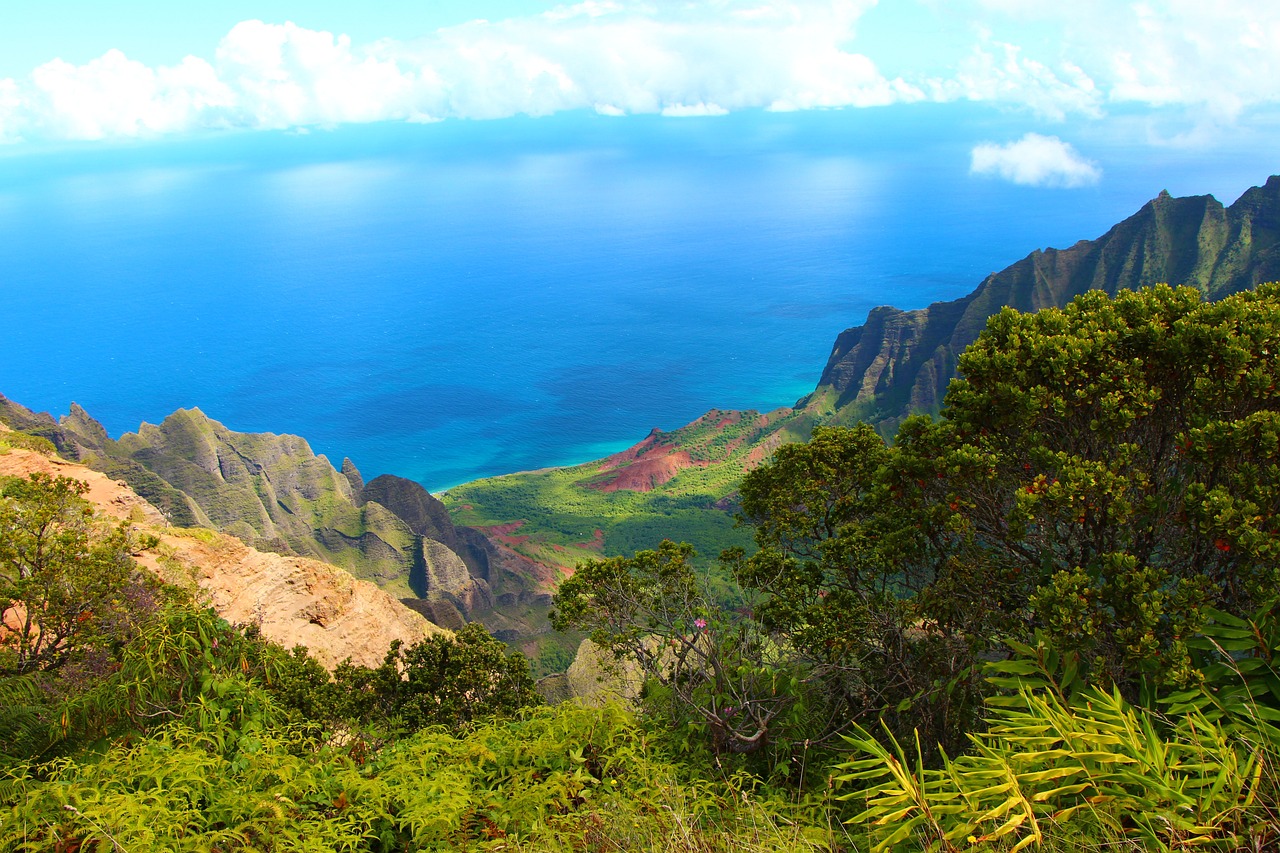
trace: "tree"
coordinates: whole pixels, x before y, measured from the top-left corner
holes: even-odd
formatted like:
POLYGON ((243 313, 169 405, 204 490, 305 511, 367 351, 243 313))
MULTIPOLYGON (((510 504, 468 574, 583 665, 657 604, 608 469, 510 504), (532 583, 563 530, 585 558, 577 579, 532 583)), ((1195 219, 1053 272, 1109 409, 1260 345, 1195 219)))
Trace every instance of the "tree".
POLYGON ((807 682, 811 674, 794 663, 754 620, 716 606, 704 580, 693 571, 694 550, 691 545, 664 540, 656 550, 639 551, 633 556, 583 562, 555 595, 552 623, 558 630, 586 631, 594 643, 618 660, 636 661, 645 677, 644 706, 651 715, 660 716, 681 734, 700 742, 717 754, 754 754, 787 772, 793 748, 830 730, 829 718, 842 716, 842 711, 811 702, 807 682))
POLYGON ((1193 289, 1162 286, 1108 297, 1095 291, 1065 307, 1027 315, 1005 309, 960 360, 963 378, 952 385, 941 425, 906 432, 898 439, 908 466, 936 472, 912 499, 957 509, 934 518, 934 531, 947 530, 957 552, 979 554, 997 571, 1028 579, 1016 585, 1004 609, 1027 608, 1026 627, 1043 626, 1063 644, 1091 654, 1098 673, 1121 685, 1141 676, 1185 677, 1189 667, 1184 640, 1198 627, 1204 606, 1245 614, 1274 595, 1280 567, 1280 362, 1280 285, 1267 285, 1209 304, 1193 289))
POLYGON ((95 520, 91 505, 82 498, 88 485, 73 479, 36 473, 26 480, 13 480, 0 491, 0 676, 16 676, 56 670, 94 650, 121 642, 134 618, 139 596, 145 594, 145 585, 138 582, 127 530, 123 526, 104 530, 95 520))
POLYGON ((437 725, 457 729, 484 718, 513 716, 519 709, 542 703, 529 672, 529 662, 523 655, 511 652, 477 623, 470 623, 454 634, 436 634, 406 648, 401 641, 393 641, 380 667, 371 668, 344 661, 329 675, 299 647, 292 654, 279 656, 270 689, 283 706, 300 717, 334 728, 373 728, 383 736, 437 725))
POLYGON ((904 729, 923 728, 927 744, 941 740, 952 747, 979 706, 978 658, 986 650, 991 633, 973 620, 987 621, 989 608, 964 605, 975 589, 962 583, 953 595, 936 594, 955 570, 895 495, 892 463, 897 455, 868 424, 855 427, 817 427, 808 443, 781 446, 769 463, 747 475, 741 486, 741 520, 754 526, 758 551, 748 559, 741 551, 724 553, 741 584, 762 594, 753 613, 765 630, 811 670, 823 686, 826 705, 845 709, 845 717, 833 722, 833 729, 882 715, 892 724, 901 717, 904 729))
POLYGON ((892 646, 934 644, 932 658, 948 686, 1007 636, 1027 638, 1041 628, 1060 646, 1080 653, 1093 676, 1133 691, 1142 679, 1181 680, 1192 675, 1184 640, 1198 627, 1205 606, 1243 614, 1273 596, 1280 569, 1280 285, 1267 285, 1209 304, 1194 289, 1162 286, 1117 295, 1087 292, 1064 308, 1025 314, 1005 308, 962 356, 939 422, 923 417, 904 421, 892 448, 877 446, 869 430, 815 431, 815 441, 802 449, 783 449, 771 464, 747 476, 742 488, 745 519, 756 523, 760 553, 740 563, 743 582, 770 594, 760 612, 802 652, 819 658, 852 649, 851 662, 876 678, 875 660, 900 672, 915 655, 890 660, 892 646), (867 620, 902 607, 895 620, 867 620))
POLYGON ((458 726, 489 717, 510 717, 522 708, 538 704, 542 701, 530 676, 528 659, 521 654, 509 652, 504 644, 490 635, 480 623, 470 623, 451 636, 433 635, 403 651, 395 644, 388 656, 388 662, 395 661, 405 676, 399 684, 396 711, 408 726, 415 729, 433 725, 458 726))

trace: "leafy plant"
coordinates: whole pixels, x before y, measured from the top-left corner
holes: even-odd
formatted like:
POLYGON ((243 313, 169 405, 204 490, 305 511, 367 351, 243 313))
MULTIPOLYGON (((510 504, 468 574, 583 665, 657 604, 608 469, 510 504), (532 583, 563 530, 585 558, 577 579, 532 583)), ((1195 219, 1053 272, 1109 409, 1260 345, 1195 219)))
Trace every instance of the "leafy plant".
POLYGON ((91 506, 81 497, 89 486, 76 480, 37 473, 11 482, 0 493, 0 622, 7 628, 0 632, 0 677, 56 670, 112 641, 114 634, 126 631, 132 608, 125 602, 132 590, 143 585, 130 554, 131 544, 125 527, 103 530, 95 521, 91 506))
POLYGON ((1159 286, 1121 294, 1085 293, 1063 308, 1024 314, 1008 308, 996 315, 962 357, 940 419, 908 418, 889 447, 868 427, 815 429, 810 443, 779 448, 772 461, 747 475, 741 486, 743 519, 756 527, 757 554, 735 556, 736 575, 760 597, 755 611, 767 630, 824 674, 828 691, 843 696, 856 720, 882 716, 901 739, 918 727, 926 756, 937 742, 953 752, 968 748, 962 733, 978 722, 984 685, 977 676, 979 661, 1004 654, 1004 637, 1030 643, 1038 630, 1076 661, 1082 679, 1118 687, 1131 700, 1155 683, 1190 685, 1195 667, 1189 642, 1209 609, 1245 613, 1269 596, 1280 580, 1280 332, 1280 285, 1265 285, 1209 304, 1194 289, 1159 286))
POLYGON ((88 761, 63 760, 50 768, 47 780, 11 776, 0 787, 6 810, 0 817, 0 851, 35 851, 96 845, 101 850, 424 851, 524 850, 529 851, 715 851, 828 849, 828 830, 797 822, 798 810, 760 793, 748 778, 684 783, 676 769, 655 755, 644 731, 620 708, 587 709, 565 706, 528 711, 521 719, 478 726, 462 737, 431 728, 367 754, 343 745, 318 743, 302 730, 286 726, 255 726, 231 719, 205 728, 185 723, 173 724, 131 745, 119 745, 88 761))
POLYGON ((1194 699, 1184 695, 1175 701, 1179 713, 1167 715, 1130 703, 1114 688, 1109 691, 1080 685, 1073 655, 1059 655, 1040 643, 1035 647, 1020 645, 1017 659, 997 665, 997 683, 1017 690, 992 701, 987 731, 969 735, 972 752, 952 759, 944 755, 940 768, 926 767, 917 742, 911 755, 889 734, 883 743, 863 729, 847 740, 863 756, 839 764, 837 780, 866 786, 843 797, 864 802, 866 807, 849 822, 864 828, 876 851, 925 848, 947 850, 997 843, 1013 851, 1040 845, 1073 826, 1094 837, 1137 840, 1145 849, 1179 849, 1201 845, 1259 849, 1279 839, 1275 769, 1280 753, 1280 730, 1257 723, 1256 705, 1221 703, 1210 685, 1194 699))
POLYGON ((555 598, 554 626, 587 632, 592 640, 619 660, 636 661, 646 678, 644 708, 675 731, 692 753, 708 749, 717 756, 755 754, 764 758, 762 770, 790 773, 792 753, 828 733, 830 721, 842 713, 812 700, 807 682, 809 674, 751 620, 718 608, 692 564, 692 546, 665 541, 654 551, 642 551, 631 557, 585 562, 562 585, 555 598))

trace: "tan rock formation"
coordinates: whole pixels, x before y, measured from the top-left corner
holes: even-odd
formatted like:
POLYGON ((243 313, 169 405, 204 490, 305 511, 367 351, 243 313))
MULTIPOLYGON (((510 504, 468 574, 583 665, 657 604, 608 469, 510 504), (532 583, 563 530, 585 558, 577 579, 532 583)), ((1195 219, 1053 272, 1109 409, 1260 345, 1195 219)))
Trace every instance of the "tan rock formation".
MULTIPOLYGON (((573 662, 565 674, 568 694, 574 699, 590 707, 597 707, 611 702, 620 701, 627 705, 639 697, 644 678, 638 664, 631 660, 617 661, 607 652, 588 639, 584 639, 580 644, 573 662)), ((563 686, 556 684, 556 690, 564 690, 563 686)))
POLYGON ((71 477, 89 484, 86 498, 107 518, 129 522, 139 533, 157 535, 161 546, 137 557, 139 562, 169 582, 198 586, 218 613, 232 623, 258 623, 265 637, 288 648, 301 643, 328 668, 347 658, 362 665, 377 666, 393 639, 409 644, 443 630, 367 581, 358 580, 338 567, 311 559, 259 552, 231 536, 202 529, 169 528, 161 514, 125 484, 78 464, 20 449, 0 454, 0 476, 27 476, 36 472, 71 477))

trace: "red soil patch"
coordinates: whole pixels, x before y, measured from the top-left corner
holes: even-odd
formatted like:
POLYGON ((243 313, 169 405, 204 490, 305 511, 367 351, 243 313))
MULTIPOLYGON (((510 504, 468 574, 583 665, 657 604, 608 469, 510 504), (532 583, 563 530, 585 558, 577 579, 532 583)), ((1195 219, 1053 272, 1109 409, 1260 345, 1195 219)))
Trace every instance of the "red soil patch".
POLYGON ((594 530, 592 539, 586 542, 572 543, 571 547, 596 552, 602 552, 604 543, 604 535, 602 530, 598 528, 594 530))
POLYGON ((490 534, 499 535, 505 535, 513 532, 525 524, 524 520, 515 521, 497 525, 483 526, 475 528, 490 534))
POLYGON ((706 467, 709 463, 705 461, 695 462, 687 451, 678 450, 667 454, 650 456, 638 460, 590 484, 591 487, 606 492, 625 490, 643 492, 648 492, 672 479, 682 470, 693 467, 706 467))
POLYGON ((523 519, 513 522, 488 526, 479 526, 475 528, 480 530, 491 539, 509 547, 514 547, 528 541, 531 537, 527 535, 511 535, 526 523, 523 519))
POLYGON ((695 466, 704 467, 710 463, 693 461, 689 453, 679 448, 678 444, 664 442, 665 434, 655 428, 643 441, 626 450, 602 460, 598 470, 603 474, 587 486, 606 492, 625 490, 647 492, 667 482, 682 470, 695 466))

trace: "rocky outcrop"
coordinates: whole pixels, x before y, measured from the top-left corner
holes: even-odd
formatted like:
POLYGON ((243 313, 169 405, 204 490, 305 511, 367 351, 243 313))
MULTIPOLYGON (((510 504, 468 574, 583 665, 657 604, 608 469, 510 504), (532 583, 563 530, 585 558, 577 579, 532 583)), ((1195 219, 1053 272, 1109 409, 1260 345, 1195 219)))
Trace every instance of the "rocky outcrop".
POLYGON ((554 685, 555 690, 567 692, 574 700, 591 707, 597 707, 613 702, 631 703, 638 699, 644 678, 638 664, 633 660, 616 660, 606 651, 589 639, 583 639, 580 644, 573 661, 565 674, 566 685, 554 685))
POLYGON ((458 544, 456 531, 445 507, 420 484, 402 477, 383 474, 368 482, 359 493, 361 502, 376 502, 388 508, 404 521, 414 533, 443 543, 456 551, 458 544))
POLYGON ((102 426, 75 403, 60 422, 4 399, 0 404, 0 419, 13 427, 48 437, 64 456, 127 482, 177 527, 209 527, 235 536, 259 550, 313 558, 338 565, 399 595, 410 595, 409 576, 420 544, 404 521, 376 502, 362 502, 353 484, 362 482, 358 470, 348 461, 343 472, 337 472, 325 457, 314 454, 307 442, 298 436, 233 432, 196 409, 178 410, 157 425, 147 424, 113 441, 102 426))
POLYGON ((88 484, 87 498, 103 516, 130 524, 138 533, 156 535, 160 546, 137 557, 140 563, 167 581, 197 588, 222 617, 235 624, 257 624, 265 637, 288 648, 301 644, 329 668, 346 659, 368 666, 378 666, 393 639, 409 644, 444 630, 404 606, 370 582, 358 580, 337 567, 315 560, 257 551, 233 537, 205 529, 173 529, 161 513, 125 483, 75 463, 16 448, 0 455, 0 476, 27 476, 35 472, 72 477, 88 484))
POLYGON ((1093 288, 1111 293, 1158 283, 1193 286, 1215 299, 1280 277, 1280 177, 1271 177, 1263 187, 1253 187, 1227 208, 1211 196, 1175 198, 1165 192, 1096 240, 1083 240, 1069 248, 1038 251, 988 278, 968 296, 912 312, 883 306, 872 311, 863 325, 843 332, 837 339, 815 392, 796 405, 829 421, 869 420, 889 432, 909 413, 938 411, 961 354, 985 327, 987 318, 1006 305, 1026 312, 1063 304, 1093 288))
POLYGON ((454 628, 476 620, 504 636, 519 637, 545 630, 543 618, 528 619, 529 607, 542 611, 549 606, 543 567, 487 538, 481 531, 455 526, 443 505, 417 482, 385 474, 366 483, 354 462, 345 458, 339 472, 298 436, 234 432, 195 409, 180 410, 156 425, 145 424, 136 432, 112 441, 105 429, 77 404, 60 421, 0 397, 0 423, 49 438, 62 454, 128 483, 161 511, 172 526, 213 528, 234 535, 258 550, 325 560, 373 582, 406 602, 423 600, 417 610, 454 628))
POLYGON ((362 475, 351 459, 344 457, 340 470, 340 473, 346 478, 352 489, 353 493, 359 494, 364 488, 364 483, 362 475))

